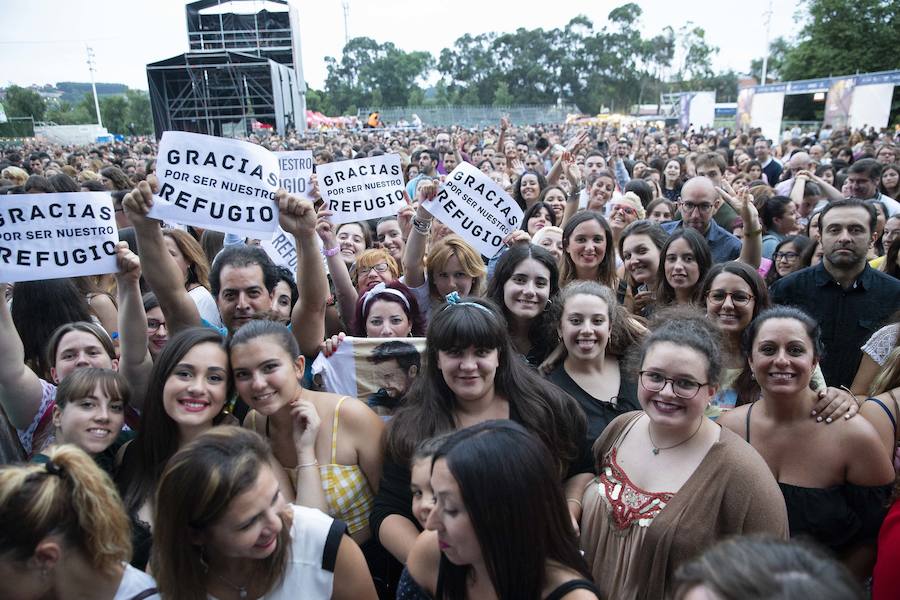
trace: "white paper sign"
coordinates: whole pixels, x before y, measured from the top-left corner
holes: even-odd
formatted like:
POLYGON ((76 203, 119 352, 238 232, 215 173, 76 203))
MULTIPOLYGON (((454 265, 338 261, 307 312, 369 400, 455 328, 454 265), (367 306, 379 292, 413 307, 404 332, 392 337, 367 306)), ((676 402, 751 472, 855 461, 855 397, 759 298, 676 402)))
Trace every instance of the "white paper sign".
MULTIPOLYGON (((285 231, 279 226, 270 240, 260 240, 260 247, 263 248, 275 264, 286 267, 293 272, 296 272, 298 257, 295 240, 293 236, 285 231)), ((324 246, 319 236, 315 237, 320 253, 324 246)), ((322 259, 327 271, 327 260, 323 254, 322 259)))
POLYGON ((406 203, 403 195, 404 185, 400 157, 396 153, 368 158, 335 162, 317 166, 317 179, 321 195, 327 208, 334 213, 330 220, 335 224, 365 220, 397 214, 406 203))
POLYGON ((523 217, 523 212, 514 199, 486 175, 473 165, 463 162, 452 171, 434 198, 421 204, 426 210, 460 236, 484 256, 491 258, 499 252, 507 235, 518 229, 523 217))
POLYGON ((118 271, 115 258, 118 236, 111 196, 108 192, 7 195, 0 204, 0 282, 16 282, 113 273, 118 271))
POLYGON ((280 172, 280 187, 290 194, 303 199, 314 201, 311 195, 311 176, 313 172, 313 158, 312 151, 305 150, 301 151, 280 151, 275 153, 279 160, 280 172))
POLYGON ((152 218, 242 235, 265 234, 256 237, 269 237, 278 225, 278 212, 274 198, 280 182, 279 158, 264 148, 248 142, 221 138, 192 133, 167 131, 162 135, 157 160, 157 173, 160 183, 160 190, 149 213, 152 218))

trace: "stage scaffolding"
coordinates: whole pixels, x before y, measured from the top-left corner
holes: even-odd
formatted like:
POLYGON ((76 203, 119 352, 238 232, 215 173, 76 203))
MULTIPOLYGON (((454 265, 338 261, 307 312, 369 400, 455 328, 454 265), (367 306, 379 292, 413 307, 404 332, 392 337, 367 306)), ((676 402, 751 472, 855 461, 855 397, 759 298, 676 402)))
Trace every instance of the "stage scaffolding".
POLYGON ((271 0, 267 4, 281 5, 288 10, 279 11, 262 10, 252 14, 239 14, 228 10, 250 5, 251 0, 202 0, 186 6, 189 53, 146 65, 156 137, 166 130, 188 131, 226 137, 247 136, 257 125, 269 126, 282 135, 289 129, 303 130, 306 126, 305 83, 303 79, 297 11, 284 0, 271 0))

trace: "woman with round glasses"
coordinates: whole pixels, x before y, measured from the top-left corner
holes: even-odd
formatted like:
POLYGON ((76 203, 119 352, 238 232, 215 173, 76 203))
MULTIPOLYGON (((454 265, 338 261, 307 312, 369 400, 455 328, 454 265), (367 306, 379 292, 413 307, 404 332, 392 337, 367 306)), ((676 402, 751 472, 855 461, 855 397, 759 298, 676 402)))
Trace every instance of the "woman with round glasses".
POLYGON ((671 596, 673 575, 678 566, 727 536, 766 532, 784 538, 787 533, 787 514, 774 479, 763 460, 740 437, 704 417, 704 410, 718 389, 722 366, 718 331, 708 320, 685 308, 660 312, 659 325, 644 341, 636 361, 639 373, 638 400, 643 410, 626 413, 613 420, 593 446, 599 475, 586 487, 582 498, 581 545, 601 598, 654 599, 671 596))
MULTIPOLYGON (((755 317, 771 305, 767 288, 757 271, 744 263, 733 261, 713 266, 703 283, 701 296, 705 302, 707 318, 717 326, 723 335, 723 377, 719 390, 712 400, 708 416, 715 418, 723 412, 755 400, 760 392, 757 384, 747 373, 743 373, 747 360, 742 350, 742 335, 755 317)), ((811 417, 817 421, 827 424, 839 415, 854 415, 858 410, 858 405, 849 393, 835 388, 827 388, 820 368, 816 364, 812 379, 812 389, 818 392, 820 399, 811 417)))
POLYGON ((770 286, 777 280, 803 268, 801 257, 806 249, 812 244, 812 240, 802 235, 792 235, 786 237, 777 244, 772 255, 773 264, 766 276, 766 283, 770 286))

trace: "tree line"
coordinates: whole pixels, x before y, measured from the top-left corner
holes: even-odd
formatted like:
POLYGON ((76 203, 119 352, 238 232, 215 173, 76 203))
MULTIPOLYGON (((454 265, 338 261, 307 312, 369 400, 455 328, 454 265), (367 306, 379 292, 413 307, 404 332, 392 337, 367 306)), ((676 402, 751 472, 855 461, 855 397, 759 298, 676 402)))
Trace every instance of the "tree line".
MULTIPOLYGON (((736 101, 739 74, 733 70, 714 72, 710 63, 720 50, 707 41, 704 29, 689 22, 677 28, 669 26, 653 37, 643 37, 639 31, 642 9, 632 2, 613 9, 602 27, 583 16, 575 17, 560 29, 518 29, 513 32, 462 36, 436 56, 420 51, 406 52, 390 42, 380 43, 368 37, 352 38, 344 47, 340 58, 326 57, 327 75, 323 90, 308 90, 308 108, 328 114, 353 113, 358 107, 420 105, 493 105, 575 103, 588 115, 606 110, 626 111, 634 104, 658 102, 660 93, 690 90, 716 90, 718 101, 736 101), (422 86, 436 74, 440 77, 432 90, 422 86)), ((900 45, 900 0, 805 0, 793 18, 800 25, 795 39, 778 38, 770 44, 768 79, 785 81, 892 69, 897 68, 896 50, 900 45)), ((761 77, 762 57, 749 64, 751 76, 761 77)), ((754 15, 733 16, 734 35, 741 36, 741 19, 754 15)), ((762 5, 744 5, 741 10, 762 12, 762 5)), ((759 44, 758 40, 747 38, 746 43, 759 44)))

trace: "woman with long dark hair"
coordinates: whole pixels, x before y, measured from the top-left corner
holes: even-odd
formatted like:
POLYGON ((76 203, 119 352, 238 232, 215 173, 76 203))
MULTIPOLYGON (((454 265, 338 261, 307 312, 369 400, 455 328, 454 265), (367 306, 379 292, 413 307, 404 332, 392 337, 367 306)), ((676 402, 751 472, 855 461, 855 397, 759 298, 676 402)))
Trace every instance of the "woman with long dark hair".
POLYGON ((700 290, 704 277, 712 265, 712 259, 707 240, 694 229, 686 228, 673 233, 667 240, 660 252, 661 256, 656 279, 656 306, 660 307, 675 304, 697 304, 700 299, 700 290))
MULTIPOLYGON (((410 461, 419 442, 430 437, 493 419, 512 419, 538 435, 558 462, 560 480, 568 480, 567 487, 577 488, 584 483, 577 475, 591 470, 585 444, 585 416, 575 401, 529 368, 513 347, 508 325, 492 302, 474 298, 460 299, 452 294, 445 305, 433 315, 428 329, 422 367, 403 403, 387 426, 383 475, 370 521, 373 532, 388 551, 403 563, 418 534, 417 522, 411 512, 410 461)), ((574 516, 581 516, 578 506, 569 506, 574 516)), ((569 498, 581 493, 572 488, 569 498)))
POLYGON ((224 410, 230 389, 229 367, 224 338, 212 328, 195 327, 182 330, 167 343, 154 364, 136 437, 123 447, 117 467, 117 483, 134 528, 135 554, 132 564, 143 569, 149 557, 150 533, 153 524, 154 492, 167 462, 177 450, 213 426, 231 418, 224 410))
POLYGON ((421 598, 460 599, 495 598, 589 600, 598 597, 578 548, 562 491, 559 486, 556 461, 538 437, 517 423, 495 419, 452 433, 441 445, 432 458, 431 483, 438 500, 426 519, 427 533, 420 537, 409 556, 408 574, 401 583, 398 597, 411 600, 421 598))
POLYGON ((558 291, 558 271, 555 260, 549 252, 532 244, 516 244, 503 254, 489 283, 486 296, 499 306, 510 327, 514 346, 533 367, 540 365, 553 348, 548 329, 547 309, 558 291))

